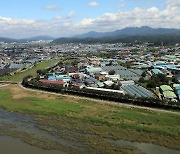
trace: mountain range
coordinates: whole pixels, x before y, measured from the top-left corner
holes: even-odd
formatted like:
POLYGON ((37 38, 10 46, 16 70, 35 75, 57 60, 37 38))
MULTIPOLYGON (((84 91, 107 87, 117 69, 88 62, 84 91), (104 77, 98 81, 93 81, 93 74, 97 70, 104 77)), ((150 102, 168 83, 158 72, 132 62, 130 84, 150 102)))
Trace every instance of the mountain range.
POLYGON ((111 32, 97 32, 93 31, 83 34, 74 36, 74 38, 94 38, 111 37, 120 37, 133 36, 137 35, 141 36, 154 35, 161 35, 176 34, 180 34, 180 29, 176 29, 160 28, 153 28, 146 26, 142 26, 144 27, 129 27, 119 30, 118 30, 111 32))
POLYGON ((144 42, 148 41, 149 42, 155 42, 158 44, 162 41, 164 42, 179 43, 180 37, 180 29, 166 28, 153 28, 146 26, 142 26, 144 27, 128 27, 123 29, 110 32, 97 32, 93 31, 83 34, 70 37, 62 37, 55 40, 51 43, 59 44, 66 43, 98 43, 96 42, 103 43, 111 43, 124 42, 124 43, 128 42, 132 42, 137 41, 144 42))
POLYGON ((97 32, 93 31, 79 35, 74 36, 65 38, 63 37, 57 39, 53 37, 49 36, 37 36, 29 38, 19 39, 8 38, 4 37, 0 37, 0 42, 23 42, 34 41, 45 40, 43 41, 50 40, 54 40, 53 43, 75 43, 83 41, 87 42, 89 41, 91 42, 95 40, 93 39, 107 39, 105 40, 111 39, 111 40, 116 38, 117 39, 129 37, 134 36, 151 36, 164 35, 168 36, 169 35, 180 35, 180 29, 166 28, 153 28, 146 26, 142 26, 144 27, 128 27, 123 29, 110 32, 97 32))

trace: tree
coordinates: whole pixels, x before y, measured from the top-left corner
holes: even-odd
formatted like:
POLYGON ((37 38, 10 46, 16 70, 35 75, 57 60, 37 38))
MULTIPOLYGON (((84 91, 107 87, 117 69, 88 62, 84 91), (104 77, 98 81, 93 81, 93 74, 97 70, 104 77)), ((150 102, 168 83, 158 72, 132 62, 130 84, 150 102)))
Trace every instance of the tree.
POLYGON ((41 74, 42 70, 37 70, 36 72, 37 74, 41 74))
POLYGON ((111 87, 111 89, 118 90, 120 89, 120 86, 116 84, 113 84, 111 87))
POLYGON ((144 71, 141 76, 144 77, 146 77, 146 72, 144 71))
POLYGON ((45 69, 43 70, 37 70, 37 74, 42 75, 44 75, 49 71, 45 69))
POLYGON ((76 65, 80 62, 77 60, 73 60, 71 63, 72 66, 78 66, 76 65))
POLYGON ((113 70, 111 70, 107 73, 110 75, 114 75, 115 73, 115 71, 113 70))
POLYGON ((151 77, 151 78, 147 83, 147 87, 149 88, 153 88, 158 87, 165 84, 168 84, 169 80, 164 74, 158 74, 151 77))
POLYGON ((147 84, 147 87, 150 88, 154 88, 158 86, 159 84, 154 80, 149 80, 147 84))
POLYGON ((145 83, 144 77, 140 77, 139 80, 140 83, 145 83))

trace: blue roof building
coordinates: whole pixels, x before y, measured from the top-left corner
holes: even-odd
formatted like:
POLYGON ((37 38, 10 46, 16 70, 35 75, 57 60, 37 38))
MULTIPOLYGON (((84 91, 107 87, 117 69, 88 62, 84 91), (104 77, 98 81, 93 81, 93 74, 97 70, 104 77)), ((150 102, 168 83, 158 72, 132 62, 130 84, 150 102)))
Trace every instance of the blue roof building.
POLYGON ((164 74, 161 70, 157 69, 152 69, 152 73, 156 75, 159 74, 164 74))

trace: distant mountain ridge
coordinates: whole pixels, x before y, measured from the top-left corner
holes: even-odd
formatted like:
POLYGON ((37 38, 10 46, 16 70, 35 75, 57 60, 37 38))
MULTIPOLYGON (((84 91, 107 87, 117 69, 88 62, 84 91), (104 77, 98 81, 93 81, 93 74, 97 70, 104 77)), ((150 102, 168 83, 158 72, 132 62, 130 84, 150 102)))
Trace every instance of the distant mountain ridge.
POLYGON ((0 37, 0 42, 8 42, 6 43, 15 42, 23 42, 34 41, 45 40, 43 41, 50 40, 54 40, 53 43, 55 42, 55 43, 59 42, 63 43, 69 42, 69 43, 85 41, 83 42, 89 42, 98 41, 93 39, 105 39, 107 42, 109 38, 110 39, 117 39, 134 36, 147 36, 166 35, 180 35, 180 29, 166 28, 153 28, 146 26, 142 26, 144 27, 128 27, 123 29, 110 32, 98 32, 92 31, 84 34, 78 35, 71 37, 66 37, 56 38, 49 36, 37 36, 29 38, 19 39, 8 38, 4 37, 0 37), (87 40, 84 40, 85 39, 87 40))
POLYGON ((111 37, 120 37, 133 36, 138 35, 142 36, 153 35, 161 35, 176 34, 180 34, 180 29, 176 29, 170 28, 172 29, 166 28, 153 28, 146 26, 142 26, 144 27, 129 27, 119 30, 118 30, 111 32, 98 32, 92 31, 84 34, 73 36, 73 38, 94 38, 111 37))
POLYGON ((47 35, 43 36, 38 36, 27 38, 20 39, 16 39, 4 37, 0 37, 0 42, 4 42, 8 43, 15 42, 23 42, 34 41, 38 41, 42 40, 43 41, 53 40, 56 38, 49 36, 45 36, 47 35))
POLYGON ((9 43, 17 41, 16 40, 16 39, 4 37, 0 37, 0 42, 4 42, 9 43))

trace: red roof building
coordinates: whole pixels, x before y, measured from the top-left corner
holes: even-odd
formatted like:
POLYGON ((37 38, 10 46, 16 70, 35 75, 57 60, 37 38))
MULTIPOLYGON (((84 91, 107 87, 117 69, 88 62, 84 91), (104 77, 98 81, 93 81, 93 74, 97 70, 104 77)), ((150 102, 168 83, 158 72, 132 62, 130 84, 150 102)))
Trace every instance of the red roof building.
POLYGON ((43 79, 38 81, 41 81, 39 82, 46 83, 55 84, 64 85, 66 83, 62 80, 56 81, 52 81, 43 79))

